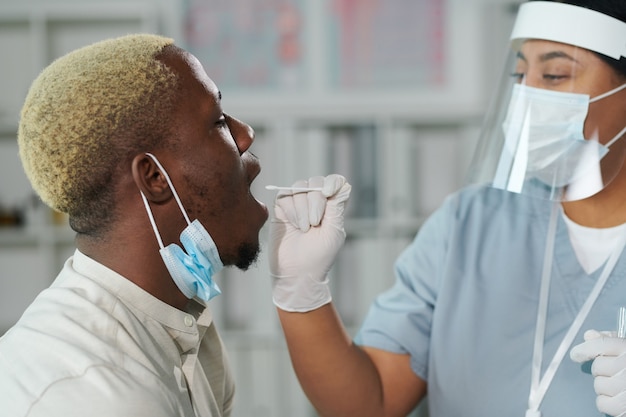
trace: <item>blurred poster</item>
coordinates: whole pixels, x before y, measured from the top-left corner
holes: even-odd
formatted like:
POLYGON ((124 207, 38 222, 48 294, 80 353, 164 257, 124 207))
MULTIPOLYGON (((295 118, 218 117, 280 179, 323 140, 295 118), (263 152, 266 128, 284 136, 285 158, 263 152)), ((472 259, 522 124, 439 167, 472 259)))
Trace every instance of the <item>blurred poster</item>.
POLYGON ((201 61, 207 73, 220 88, 239 89, 291 89, 300 85, 303 81, 303 10, 303 3, 307 0, 186 0, 184 13, 185 47, 201 61))
POLYGON ((331 44, 331 79, 334 87, 353 89, 395 87, 403 88, 440 86, 445 85, 445 0, 330 0, 331 44))

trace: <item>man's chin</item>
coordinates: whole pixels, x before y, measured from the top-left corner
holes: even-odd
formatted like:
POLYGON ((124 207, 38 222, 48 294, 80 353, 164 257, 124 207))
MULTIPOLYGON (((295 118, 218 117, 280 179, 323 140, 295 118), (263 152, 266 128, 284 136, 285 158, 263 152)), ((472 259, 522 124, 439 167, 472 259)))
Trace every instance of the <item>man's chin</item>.
POLYGON ((235 265, 239 270, 246 271, 253 265, 257 262, 260 250, 259 244, 249 244, 242 244, 239 248, 238 253, 238 257, 237 261, 235 265))

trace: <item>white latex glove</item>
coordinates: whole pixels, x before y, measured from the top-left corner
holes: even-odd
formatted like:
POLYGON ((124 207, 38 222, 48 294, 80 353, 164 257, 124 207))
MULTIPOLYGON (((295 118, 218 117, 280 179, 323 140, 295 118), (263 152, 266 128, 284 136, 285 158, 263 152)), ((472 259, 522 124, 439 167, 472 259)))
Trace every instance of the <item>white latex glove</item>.
POLYGON ((573 347, 570 352, 571 359, 580 363, 593 360, 591 371, 594 378, 594 388, 597 395, 596 406, 600 412, 613 416, 626 416, 626 339, 616 337, 616 332, 601 332, 594 330, 588 330, 584 335, 585 342, 573 347))
POLYGON ((352 188, 343 176, 334 174, 326 177, 313 177, 306 181, 297 181, 292 187, 321 187, 323 191, 315 191, 293 194, 283 191, 278 194, 275 200, 274 215, 270 223, 270 244, 269 263, 272 280, 273 303, 282 310, 294 312, 308 312, 332 301, 327 276, 338 252, 345 240, 344 219, 344 209, 352 188))

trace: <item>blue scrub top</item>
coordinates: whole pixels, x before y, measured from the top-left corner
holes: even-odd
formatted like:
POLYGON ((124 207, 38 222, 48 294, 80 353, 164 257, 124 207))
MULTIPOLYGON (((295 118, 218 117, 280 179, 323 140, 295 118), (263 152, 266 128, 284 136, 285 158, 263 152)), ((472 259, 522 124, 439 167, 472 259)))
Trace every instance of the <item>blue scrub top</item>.
MULTIPOLYGON (((444 204, 425 223, 410 246, 400 255, 395 266, 396 281, 393 287, 378 297, 371 307, 355 340, 359 344, 411 355, 411 364, 415 374, 427 381, 430 416, 523 417, 527 406, 531 380, 531 364, 541 278, 551 206, 551 202, 491 188, 477 186, 465 189, 447 198, 444 204)), ((586 274, 576 259, 562 216, 558 216, 543 360, 542 375, 601 272, 602 268, 590 275, 586 274)), ((544 417, 579 417, 601 416, 595 405, 595 394, 589 364, 576 364, 566 354, 540 408, 544 417)), ((572 345, 581 343, 586 329, 615 330, 618 307, 626 304, 626 263, 623 254, 572 345)))

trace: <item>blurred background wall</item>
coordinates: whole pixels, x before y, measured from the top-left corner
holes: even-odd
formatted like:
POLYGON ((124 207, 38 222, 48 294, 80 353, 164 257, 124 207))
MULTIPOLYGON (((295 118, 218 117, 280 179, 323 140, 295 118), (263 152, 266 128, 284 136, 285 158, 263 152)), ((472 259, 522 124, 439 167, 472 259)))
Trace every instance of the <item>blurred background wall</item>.
MULTIPOLYGON (((33 0, 0 0, 0 335, 8 329, 38 293, 49 285, 73 249, 73 236, 64 215, 52 212, 38 201, 22 171, 17 153, 16 133, 21 105, 31 81, 52 60, 75 48, 106 38, 136 32, 154 32, 173 37, 177 43, 195 54, 222 91, 224 110, 254 126, 258 136, 252 150, 261 158, 263 169, 252 191, 271 208, 273 194, 263 188, 267 184, 288 185, 297 179, 337 172, 346 176, 353 186, 347 221, 348 240, 331 275, 335 302, 350 331, 354 333, 374 296, 392 284, 394 258, 411 240, 421 224, 447 194, 462 186, 485 108, 496 85, 517 3, 512 0, 33 0)), ((228 269, 217 277, 224 294, 210 302, 231 354, 237 376, 238 392, 234 416, 302 417, 315 416, 294 377, 270 297, 267 262, 262 254, 257 267, 245 273, 228 269)), ((267 226, 261 231, 263 244, 267 239, 267 226)))

